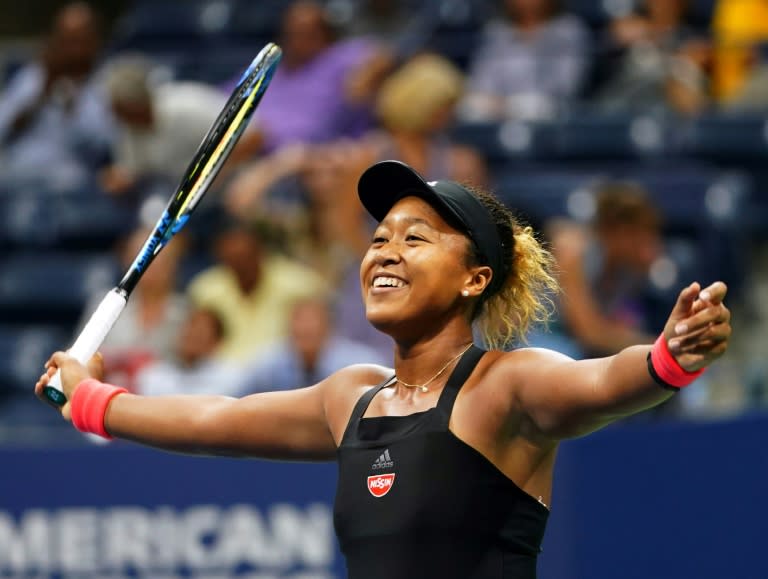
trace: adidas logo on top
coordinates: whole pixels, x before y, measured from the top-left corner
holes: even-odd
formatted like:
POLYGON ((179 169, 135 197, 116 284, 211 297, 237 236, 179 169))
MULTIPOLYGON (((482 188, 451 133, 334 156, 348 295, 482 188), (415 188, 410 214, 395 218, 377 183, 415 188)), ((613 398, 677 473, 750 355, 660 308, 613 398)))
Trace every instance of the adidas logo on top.
POLYGON ((390 454, 387 448, 373 463, 371 467, 372 470, 376 470, 394 467, 394 461, 391 459, 390 454))

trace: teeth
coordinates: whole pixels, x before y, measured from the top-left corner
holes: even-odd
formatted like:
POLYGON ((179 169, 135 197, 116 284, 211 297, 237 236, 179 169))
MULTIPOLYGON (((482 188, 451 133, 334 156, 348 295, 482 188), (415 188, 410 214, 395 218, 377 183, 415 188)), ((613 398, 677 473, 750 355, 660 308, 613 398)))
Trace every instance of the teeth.
POLYGON ((405 283, 401 280, 397 278, 391 277, 377 276, 373 281, 373 287, 393 287, 400 288, 405 286, 405 283))

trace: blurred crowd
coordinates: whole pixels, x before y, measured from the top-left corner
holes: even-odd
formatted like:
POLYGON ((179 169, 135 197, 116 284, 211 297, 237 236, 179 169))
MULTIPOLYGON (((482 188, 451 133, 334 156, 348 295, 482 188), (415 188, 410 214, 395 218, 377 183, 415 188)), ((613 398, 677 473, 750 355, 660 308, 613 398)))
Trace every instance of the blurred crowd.
MULTIPOLYGON (((193 2, 196 24, 213 31, 225 20, 241 24, 237 36, 211 36, 244 57, 189 68, 194 36, 181 37, 171 51, 169 2, 129 2, 115 24, 103 21, 97 3, 73 2, 59 8, 38 48, 5 70, 0 93, 0 199, 7 198, 5 224, 22 220, 32 198, 69 203, 82 218, 64 241, 54 230, 46 247, 41 231, 60 216, 32 222, 28 237, 0 236, 11 257, 56 259, 60 252, 76 262, 107 256, 115 266, 104 283, 90 283, 74 298, 76 311, 58 312, 56 295, 64 282, 51 279, 37 314, 0 287, 0 356, 12 357, 23 341, 15 338, 31 328, 50 331, 66 347, 119 274, 132 260, 244 68, 267 39, 281 44, 283 60, 252 122, 186 231, 171 242, 147 271, 103 347, 108 378, 146 395, 207 392, 238 396, 258 391, 308 386, 349 363, 391 364, 390 340, 367 325, 360 296, 358 265, 374 225, 356 199, 356 182, 363 169, 375 161, 396 157, 431 179, 452 179, 494 191, 517 170, 460 136, 455 127, 550 121, 586 109, 604 116, 644 113, 689 118, 712 113, 759 115, 768 112, 768 0, 712 0, 703 19, 696 0, 629 0, 615 4, 597 24, 559 0, 283 1, 249 2, 249 18, 238 19, 233 2, 193 2), (161 50, 152 43, 153 25, 165 39, 161 50), (108 207, 102 219, 92 207, 108 207)), ((562 288, 555 321, 531 334, 529 342, 580 357, 611 354, 630 344, 652 342, 677 291, 686 281, 686 251, 707 251, 693 232, 669 232, 674 221, 652 187, 629 179, 607 178, 576 191, 558 190, 569 211, 526 215, 556 255, 562 288)), ((768 368, 758 346, 768 333, 766 239, 746 239, 735 230, 733 252, 745 261, 745 279, 734 279, 735 352, 704 379, 701 387, 665 406, 656 414, 685 415, 755 407, 768 402, 768 368)), ((0 422, 33 419, 27 407, 35 374, 20 377, 11 359, 0 370, 0 422)), ((686 205, 681 211, 695 217, 702 208, 686 205)), ((514 186, 502 199, 515 208, 514 186)), ((3 276, 14 270, 0 259, 3 276)))

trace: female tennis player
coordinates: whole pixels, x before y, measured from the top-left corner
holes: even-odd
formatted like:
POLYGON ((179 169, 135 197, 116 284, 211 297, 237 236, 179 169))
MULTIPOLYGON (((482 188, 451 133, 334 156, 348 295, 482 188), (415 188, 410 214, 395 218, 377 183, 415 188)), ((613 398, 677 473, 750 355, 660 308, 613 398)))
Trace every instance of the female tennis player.
POLYGON ((731 332, 729 311, 723 303, 727 287, 719 281, 703 289, 697 282, 683 289, 656 344, 632 346, 611 357, 576 361, 552 351, 529 348, 502 351, 497 347, 523 335, 531 322, 545 316, 556 283, 550 272, 552 258, 497 200, 449 181, 427 182, 402 162, 385 161, 368 168, 359 181, 359 195, 366 209, 380 222, 360 268, 362 290, 368 321, 394 339, 394 370, 372 365, 351 366, 306 389, 255 394, 241 399, 210 396, 140 397, 100 381, 97 357, 86 368, 64 352, 54 353, 36 387, 37 395, 58 368, 69 403, 61 411, 80 430, 121 438, 172 451, 301 460, 339 460, 339 477, 335 505, 335 526, 351 579, 450 578, 533 579, 548 510, 557 441, 589 433, 615 420, 661 403, 692 381, 725 350, 731 332), (487 352, 473 345, 473 327, 491 349, 487 352))

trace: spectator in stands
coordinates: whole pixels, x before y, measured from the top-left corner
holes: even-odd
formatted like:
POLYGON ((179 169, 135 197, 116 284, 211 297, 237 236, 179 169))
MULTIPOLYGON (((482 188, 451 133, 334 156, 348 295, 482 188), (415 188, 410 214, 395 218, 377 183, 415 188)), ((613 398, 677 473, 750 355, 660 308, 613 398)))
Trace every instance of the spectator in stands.
POLYGON ((711 53, 710 43, 685 23, 688 0, 644 0, 641 11, 636 14, 615 20, 610 27, 610 38, 612 45, 622 53, 617 70, 597 92, 596 99, 602 108, 613 110, 641 108, 667 108, 687 114, 697 113, 707 105, 709 89, 708 71, 710 67, 711 53))
MULTIPOLYGON (((137 56, 125 56, 112 63, 107 72, 105 81, 113 112, 119 123, 121 131, 114 151, 114 163, 101 173, 102 188, 113 194, 122 194, 134 191, 137 186, 153 183, 168 187, 176 186, 201 142, 225 104, 226 98, 219 90, 200 82, 152 81, 158 71, 149 60, 137 56)), ((254 144, 241 141, 228 162, 232 163, 251 154, 254 144)))
MULTIPOLYGON (((122 379, 131 387, 138 371, 155 357, 166 359, 173 356, 175 338, 187 313, 186 297, 177 288, 177 277, 180 263, 186 251, 186 239, 182 233, 175 236, 146 270, 121 315, 107 336, 101 348, 104 357, 105 369, 111 379, 122 379)), ((134 230, 119 246, 119 255, 124 270, 128 267, 140 250, 152 229, 142 226, 134 230)), ((86 305, 80 327, 84 325, 104 295, 99 293, 86 305)))
POLYGON ((505 19, 491 21, 484 30, 481 43, 470 63, 468 90, 461 107, 461 115, 468 120, 498 119, 507 117, 522 118, 547 118, 557 113, 561 105, 577 97, 582 87, 590 56, 588 31, 576 17, 562 12, 556 0, 504 0, 505 19))
MULTIPOLYGON (((382 84, 394 70, 421 52, 435 50, 442 53, 436 46, 439 42, 440 27, 447 21, 454 25, 458 22, 469 31, 475 26, 479 34, 480 22, 485 20, 488 11, 485 0, 466 0, 457 6, 459 10, 454 10, 442 0, 425 0, 415 3, 404 0, 362 0, 351 4, 344 14, 345 30, 351 35, 364 37, 372 42, 374 48, 364 65, 352 72, 347 83, 347 97, 354 102, 373 103, 382 84)), ((470 36, 461 42, 455 42, 450 48, 449 58, 461 68, 465 67, 474 47, 470 36)))
POLYGON ((465 84, 463 75, 449 60, 434 54, 422 53, 409 60, 389 77, 382 86, 376 102, 376 112, 381 128, 367 136, 367 146, 371 151, 373 161, 390 158, 399 159, 413 167, 422 174, 432 179, 449 179, 481 186, 486 186, 488 177, 485 164, 480 155, 472 148, 452 142, 446 133, 455 119, 456 107, 463 93, 465 84))
POLYGON ((264 350, 262 354, 246 371, 242 391, 246 393, 270 390, 284 390, 312 385, 326 376, 346 366, 357 363, 388 364, 388 359, 381 352, 336 335, 331 304, 321 295, 295 301, 291 310, 288 335, 286 339, 264 350))
POLYGON ((357 135, 368 126, 370 116, 367 110, 349 102, 345 95, 345 83, 348 75, 364 62, 371 49, 366 40, 356 39, 340 40, 324 7, 316 2, 300 0, 291 4, 283 17, 280 38, 283 57, 254 119, 256 128, 263 136, 268 151, 295 142, 326 142, 341 136, 357 135))
POLYGON ((291 304, 298 298, 322 293, 327 288, 322 278, 312 270, 272 250, 266 243, 264 225, 231 216, 222 215, 214 226, 213 248, 217 263, 197 274, 188 285, 188 295, 195 306, 213 311, 220 317, 227 331, 221 347, 221 356, 238 363, 245 363, 258 353, 259 348, 286 334, 291 304))
POLYGON ((145 395, 202 394, 237 395, 242 394, 239 388, 240 374, 237 366, 218 357, 218 351, 223 341, 226 330, 219 316, 214 311, 203 309, 191 309, 175 337, 173 358, 157 360, 144 367, 136 377, 136 392, 145 395))
POLYGON ((354 201, 356 193, 356 181, 370 154, 355 142, 339 141, 331 145, 289 145, 255 162, 232 182, 226 192, 227 210, 234 215, 248 215, 258 219, 268 216, 269 220, 285 233, 282 247, 288 254, 318 271, 330 285, 336 285, 350 263, 355 262, 370 242, 371 222, 354 201))
POLYGON ((547 344, 577 358, 608 355, 618 352, 628 344, 653 343, 654 337, 646 326, 643 298, 651 265, 660 254, 662 244, 659 212, 643 189, 631 183, 609 182, 599 187, 595 193, 596 207, 594 218, 588 226, 565 220, 555 220, 546 227, 560 274, 560 282, 563 290, 559 305, 559 320, 553 324, 551 334, 534 337, 533 343, 537 345, 547 344))
POLYGON ((67 3, 57 14, 38 60, 22 67, 12 78, 0 97, 0 173, 5 182, 31 182, 59 188, 77 188, 90 180, 97 166, 105 161, 113 135, 113 128, 106 100, 94 80, 94 71, 102 43, 99 18, 85 2, 67 3))
POLYGON ((768 40, 768 0, 741 0, 737 2, 720 0, 717 4, 713 21, 713 33, 715 41, 713 91, 716 97, 727 109, 740 110, 765 110, 768 106, 768 60, 765 54, 765 45, 768 40))
MULTIPOLYGON (((372 162, 381 159, 394 158, 402 160, 431 179, 446 178, 482 186, 487 183, 487 171, 484 161, 474 149, 452 142, 447 135, 447 130, 454 119, 454 111, 463 89, 463 76, 457 68, 444 58, 431 54, 420 54, 406 63, 385 81, 377 100, 376 113, 381 127, 355 142, 337 142, 328 147, 318 148, 295 147, 281 151, 254 164, 230 185, 227 196, 230 209, 240 211, 262 204, 265 195, 274 184, 293 174, 303 174, 305 188, 318 190, 310 185, 320 183, 318 170, 326 169, 325 174, 328 178, 347 172, 349 164, 360 170, 372 162), (350 164, 349 157, 360 159, 350 164)), ((347 185, 354 196, 356 174, 350 174, 347 185)), ((332 187, 323 187, 328 194, 332 194, 332 187)))

